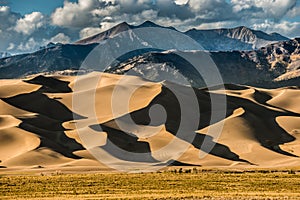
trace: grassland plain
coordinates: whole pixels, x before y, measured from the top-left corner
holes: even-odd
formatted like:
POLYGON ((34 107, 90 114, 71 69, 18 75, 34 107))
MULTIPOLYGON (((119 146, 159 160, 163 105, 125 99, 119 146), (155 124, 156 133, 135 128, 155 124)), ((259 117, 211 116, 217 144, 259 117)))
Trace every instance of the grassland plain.
POLYGON ((183 169, 182 171, 178 170, 174 170, 160 173, 141 173, 137 174, 115 173, 79 174, 62 174, 56 173, 50 174, 28 175, 1 175, 0 180, 0 199, 300 199, 300 173, 296 171, 271 171, 267 170, 243 171, 228 171, 190 170, 183 169))

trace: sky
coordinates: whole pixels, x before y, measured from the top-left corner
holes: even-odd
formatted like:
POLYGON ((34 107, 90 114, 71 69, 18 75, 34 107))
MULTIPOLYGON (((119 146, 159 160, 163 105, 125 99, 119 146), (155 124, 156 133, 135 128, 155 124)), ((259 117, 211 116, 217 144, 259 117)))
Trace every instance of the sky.
POLYGON ((50 42, 59 43, 70 43, 78 40, 98 33, 110 28, 115 25, 124 21, 130 24, 137 25, 149 20, 164 26, 172 26, 182 31, 185 31, 192 28, 202 29, 223 28, 230 28, 240 26, 246 26, 250 28, 264 31, 268 33, 277 32, 283 35, 291 38, 300 37, 300 0, 0 0, 0 52, 21 53, 34 51, 46 45, 50 42))

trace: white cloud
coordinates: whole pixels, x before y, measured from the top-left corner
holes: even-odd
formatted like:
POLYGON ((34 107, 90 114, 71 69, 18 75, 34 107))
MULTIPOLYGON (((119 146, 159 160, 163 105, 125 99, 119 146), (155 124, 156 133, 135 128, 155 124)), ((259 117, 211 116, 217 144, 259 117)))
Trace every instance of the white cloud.
POLYGON ((119 23, 121 23, 121 21, 117 22, 112 22, 106 21, 108 22, 102 22, 99 27, 89 27, 85 28, 80 31, 80 39, 82 39, 98 34, 111 28, 114 26, 115 26, 119 23))
POLYGON ((213 29, 224 28, 228 28, 237 27, 238 25, 238 23, 237 22, 229 21, 224 21, 222 22, 206 23, 204 23, 199 26, 198 26, 194 28, 201 29, 213 29))
POLYGON ((89 27, 82 29, 80 32, 80 37, 81 39, 86 38, 101 32, 103 29, 98 27, 89 27))
MULTIPOLYGON (((253 28, 271 33, 272 32, 278 32, 288 37, 290 37, 292 38, 297 36, 293 33, 300 33, 300 22, 296 22, 282 21, 280 23, 276 23, 273 21, 265 20, 263 23, 253 24, 253 28)), ((300 35, 296 35, 299 36, 300 36, 300 35)))
POLYGON ((56 35, 49 39, 45 39, 45 38, 37 40, 35 38, 31 37, 26 41, 25 42, 21 42, 17 47, 14 46, 16 45, 12 43, 10 44, 12 48, 15 48, 20 51, 25 52, 31 52, 36 50, 43 46, 45 46, 49 43, 51 42, 56 43, 61 43, 65 44, 66 43, 70 43, 71 40, 69 36, 68 36, 63 33, 60 33, 56 35))
POLYGON ((63 27, 70 27, 79 29, 81 37, 87 36, 110 27, 119 22, 126 21, 136 25, 146 20, 152 20, 156 22, 162 22, 161 25, 174 26, 179 25, 180 29, 197 26, 201 26, 201 24, 214 24, 218 25, 222 22, 236 22, 241 25, 255 19, 262 21, 266 19, 277 21, 281 20, 290 10, 294 8, 297 0, 231 0, 230 2, 223 0, 135 0, 80 0, 76 3, 66 1, 63 7, 57 8, 51 17, 53 24, 63 27))
POLYGON ((254 1, 252 0, 246 0, 242 1, 238 0, 231 0, 231 2, 233 5, 233 11, 235 12, 239 12, 244 10, 251 9, 254 5, 254 1))
POLYGON ((300 5, 296 6, 287 13, 287 17, 293 18, 296 17, 300 16, 300 6, 298 6, 300 5))
POLYGON ((0 33, 0 51, 8 51, 14 54, 15 53, 29 52, 37 50, 47 42, 53 41, 54 42, 68 43, 72 41, 77 40, 79 33, 75 31, 53 26, 50 21, 49 17, 39 12, 35 12, 27 14, 23 16, 20 14, 11 11, 11 9, 7 6, 0 6, 0 33))
POLYGON ((22 34, 28 35, 32 34, 35 30, 43 26, 45 23, 43 14, 39 12, 33 12, 33 13, 25 15, 24 18, 19 19, 16 23, 15 31, 19 33, 24 33, 22 34))
POLYGON ((268 17, 271 17, 277 19, 281 19, 289 10, 295 6, 296 2, 296 0, 255 0, 255 5, 258 7, 264 8, 263 9, 268 17))
POLYGON ((226 1, 214 0, 206 1, 208 0, 189 0, 188 3, 188 4, 192 10, 195 10, 197 12, 205 12, 213 11, 217 9, 224 9, 227 7, 218 7, 222 5, 224 6, 228 4, 227 3, 226 1))
POLYGON ((56 25, 66 27, 70 27, 81 28, 86 26, 86 25, 91 23, 93 19, 92 11, 98 3, 97 2, 99 1, 95 0, 80 0, 76 3, 66 1, 64 2, 64 6, 56 9, 55 11, 51 16, 52 21, 54 25, 56 25))
POLYGON ((35 39, 31 37, 27 42, 21 42, 17 48, 19 50, 25 52, 30 52, 35 50, 39 48, 40 47, 40 43, 36 41, 35 40, 35 39))
POLYGON ((47 43, 51 42, 56 43, 60 43, 64 44, 72 42, 71 41, 70 37, 64 34, 64 33, 60 33, 56 35, 49 40, 48 39, 47 43))
POLYGON ((231 0, 234 12, 238 13, 244 17, 253 18, 267 19, 269 18, 275 20, 279 20, 283 17, 294 7, 295 7, 297 0, 242 0, 244 1, 238 0, 231 0))
POLYGON ((0 37, 0 51, 6 51, 9 46, 10 43, 14 42, 19 40, 18 33, 15 32, 14 29, 16 22, 21 16, 21 15, 10 11, 12 10, 7 6, 0 6, 0 22, 1 20, 0 27, 1 32, 0 37))
POLYGON ((97 18, 97 17, 101 19, 106 17, 110 17, 113 16, 114 13, 118 12, 119 9, 120 11, 120 6, 118 5, 107 5, 104 7, 98 8, 91 10, 91 12, 92 16, 97 18))
POLYGON ((179 5, 183 5, 188 3, 189 0, 175 0, 175 3, 179 5))
POLYGON ((13 43, 9 43, 9 45, 7 49, 5 50, 9 51, 14 49, 15 48, 15 44, 13 43))
POLYGON ((10 11, 10 8, 7 6, 0 6, 0 13, 5 14, 7 15, 10 11))
POLYGON ((7 6, 0 6, 0 19, 1 23, 0 24, 0 29, 4 30, 7 29, 11 29, 11 27, 15 25, 16 21, 21 17, 21 15, 10 11, 12 10, 7 6))

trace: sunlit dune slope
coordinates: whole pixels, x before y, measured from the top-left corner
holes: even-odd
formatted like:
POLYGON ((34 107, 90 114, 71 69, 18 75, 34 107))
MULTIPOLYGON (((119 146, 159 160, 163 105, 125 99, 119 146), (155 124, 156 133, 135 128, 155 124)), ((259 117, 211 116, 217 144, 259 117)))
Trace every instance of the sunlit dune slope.
POLYGON ((94 72, 86 75, 77 77, 49 76, 38 76, 23 80, 0 80, 0 166, 7 169, 44 167, 45 168, 58 168, 82 166, 98 166, 110 168, 110 164, 125 165, 129 163, 138 167, 140 163, 148 163, 153 166, 161 164, 176 165, 188 165, 220 167, 271 167, 300 166, 300 110, 297 104, 300 99, 300 90, 296 87, 283 88, 270 90, 245 86, 233 85, 227 85, 225 90, 216 89, 211 91, 182 86, 169 82, 154 83, 137 77, 116 75, 94 72), (219 99, 226 99, 226 103, 225 117, 210 122, 210 117, 215 113, 223 110, 211 110, 211 97, 219 99), (221 133, 210 135, 209 131, 220 125, 224 125, 221 133), (90 149, 96 149, 103 153, 96 159, 92 154, 90 149), (112 146, 130 154, 120 154, 113 150, 112 146), (183 119, 184 113, 188 114, 188 119, 183 119), (212 145, 212 149, 207 149, 206 144, 212 145), (197 106, 193 107, 196 98, 197 106), (178 134, 179 130, 185 134, 178 134), (197 126, 192 125, 196 121, 197 126), (183 121, 187 122, 182 126, 183 121), (189 96, 192 92, 194 96, 189 96))

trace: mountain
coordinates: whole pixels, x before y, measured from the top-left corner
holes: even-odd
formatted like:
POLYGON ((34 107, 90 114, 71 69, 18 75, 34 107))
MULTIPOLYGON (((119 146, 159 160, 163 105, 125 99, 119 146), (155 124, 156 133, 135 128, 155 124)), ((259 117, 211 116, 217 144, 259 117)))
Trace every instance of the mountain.
POLYGON ((0 78, 10 78, 23 77, 29 75, 40 73, 49 73, 58 71, 67 70, 78 69, 85 58, 93 49, 97 44, 85 45, 78 45, 68 44, 64 45, 62 44, 58 44, 52 46, 49 48, 42 49, 36 52, 27 54, 18 55, 2 59, 0 59, 0 78))
MULTIPOLYGON (((250 51, 234 51, 230 52, 226 51, 218 52, 211 52, 210 55, 220 72, 225 83, 243 84, 269 88, 282 86, 295 85, 300 86, 300 39, 295 39, 268 45, 258 50, 250 51)), ((199 51, 191 51, 181 52, 174 50, 173 51, 157 52, 152 52, 137 56, 127 61, 107 69, 107 72, 119 74, 127 74, 144 77, 150 80, 158 82, 166 79, 165 73, 169 75, 168 80, 172 80, 173 82, 185 84, 183 83, 187 81, 181 79, 181 74, 187 78, 194 87, 202 87, 205 85, 204 81, 191 64, 186 60, 178 55, 184 54, 188 57, 196 58, 202 58, 203 52, 199 51)))
MULTIPOLYGON (((201 51, 192 50, 196 47, 183 41, 176 43, 177 37, 166 39, 170 35, 154 35, 155 41, 151 41, 154 33, 147 31, 142 39, 134 30, 141 27, 161 27, 153 22, 147 21, 139 26, 134 26, 124 23, 118 25, 107 31, 77 42, 74 44, 52 44, 45 47, 34 53, 14 56, 6 58, 0 59, 0 78, 16 78, 38 73, 49 74, 57 73, 64 74, 71 74, 84 73, 92 71, 103 71, 120 74, 126 74, 129 70, 132 75, 142 76, 153 81, 161 81, 170 75, 175 76, 171 79, 179 84, 185 82, 179 74, 182 74, 187 77, 194 87, 201 87, 206 86, 200 76, 187 61, 176 56, 179 49, 189 56, 193 56, 196 60, 201 55, 201 51), (96 46, 110 37, 114 37, 115 40, 110 44, 110 49, 105 50, 101 53, 102 57, 96 57, 102 61, 95 63, 87 68, 77 71, 85 59, 96 46), (116 62, 105 68, 106 59, 114 51, 126 51, 128 47, 132 49, 139 49, 130 52, 117 58, 116 62), (165 51, 153 47, 157 43, 161 43, 169 49, 177 49, 165 51), (131 30, 127 32, 123 31, 131 30)), ((185 33, 199 40, 208 41, 206 47, 212 46, 216 45, 215 49, 223 49, 223 51, 217 51, 211 50, 211 57, 219 69, 225 83, 236 84, 246 84, 264 87, 274 87, 290 85, 299 85, 299 80, 300 75, 299 70, 299 39, 278 42, 267 45, 259 49, 244 51, 228 51, 233 45, 237 45, 241 49, 245 47, 253 48, 273 40, 282 40, 287 38, 275 33, 271 34, 267 34, 260 31, 254 31, 245 27, 240 27, 232 29, 206 30, 191 30, 185 33), (203 33, 203 37, 199 36, 203 33)), ((162 27, 174 31, 179 35, 183 34, 172 27, 162 27)))
POLYGON ((12 55, 10 53, 6 52, 0 52, 0 59, 3 58, 9 57, 12 55))
POLYGON ((112 37, 119 34, 120 33, 128 30, 134 27, 130 25, 125 22, 122 23, 117 25, 108 30, 90 37, 84 39, 79 41, 75 42, 75 44, 87 44, 98 43, 102 41, 112 37))
MULTIPOLYGON (((93 68, 80 69, 84 71, 77 71, 88 54, 97 46, 96 44, 82 45, 69 44, 65 45, 60 44, 53 47, 29 54, 14 56, 8 58, 0 59, 0 78, 16 78, 39 73, 49 74, 57 72, 64 74, 72 74, 83 73, 91 71, 104 71, 117 74, 128 74, 145 77, 150 80, 155 81, 171 80, 178 83, 184 83, 181 74, 188 78, 194 87, 201 87, 205 86, 204 81, 191 64, 176 54, 183 53, 196 59, 202 55, 203 51, 191 51, 179 52, 175 50, 160 52, 155 51, 151 52, 138 52, 140 55, 135 55, 137 51, 119 59, 117 63, 104 70, 93 64, 93 68)), ((222 76, 225 83, 236 84, 243 84, 270 88, 284 86, 295 85, 299 86, 300 72, 300 38, 268 45, 258 50, 248 51, 234 51, 210 52, 210 56, 218 68, 222 76)))
MULTIPOLYGON (((250 29, 246 27, 240 27, 229 29, 222 29, 202 30, 192 29, 185 32, 179 32, 187 35, 199 43, 205 50, 212 51, 221 51, 244 50, 251 50, 258 49, 274 42, 289 40, 289 38, 283 36, 277 33, 268 34, 263 32, 250 29)), ((179 31, 172 27, 166 27, 160 26, 150 21, 147 21, 140 25, 136 26, 130 25, 124 22, 106 31, 87 38, 79 41, 75 42, 75 44, 83 44, 100 43, 100 42, 117 35, 124 31, 133 30, 139 28, 151 27, 155 27, 171 29, 175 31, 179 31)))
POLYGON ((299 77, 300 73, 300 38, 295 38, 295 39, 287 41, 272 44, 262 48, 256 51, 249 52, 245 52, 245 54, 252 61, 257 63, 257 68, 266 68, 270 71, 272 71, 277 78, 275 80, 277 81, 288 80, 299 77))
POLYGON ((115 26, 108 30, 98 34, 92 36, 75 42, 75 44, 85 44, 100 43, 100 42, 112 37, 113 37, 125 31, 132 30, 138 28, 155 27, 172 29, 177 31, 175 28, 171 27, 166 27, 160 26, 150 21, 145 21, 145 22, 137 26, 129 25, 128 23, 124 22, 115 26))
POLYGON ((184 33, 189 36, 195 40, 202 45, 205 50, 214 51, 223 51, 244 50, 251 50, 258 49, 267 45, 275 42, 289 40, 289 39, 277 33, 268 34, 260 31, 253 30, 243 26, 235 28, 229 29, 198 30, 192 29, 184 33))

